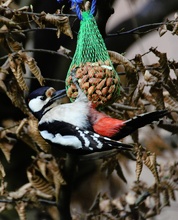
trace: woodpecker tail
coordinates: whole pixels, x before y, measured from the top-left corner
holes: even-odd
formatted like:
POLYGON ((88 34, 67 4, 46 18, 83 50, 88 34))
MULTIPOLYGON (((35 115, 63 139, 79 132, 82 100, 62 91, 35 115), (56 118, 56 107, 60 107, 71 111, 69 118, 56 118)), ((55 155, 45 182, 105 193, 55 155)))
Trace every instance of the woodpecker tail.
POLYGON ((112 138, 112 139, 117 140, 119 140, 131 134, 138 129, 145 126, 145 125, 150 124, 155 121, 158 121, 163 117, 169 113, 167 110, 159 110, 157 111, 151 112, 142 114, 134 117, 133 118, 123 122, 123 126, 121 128, 120 126, 119 132, 115 134, 112 138))

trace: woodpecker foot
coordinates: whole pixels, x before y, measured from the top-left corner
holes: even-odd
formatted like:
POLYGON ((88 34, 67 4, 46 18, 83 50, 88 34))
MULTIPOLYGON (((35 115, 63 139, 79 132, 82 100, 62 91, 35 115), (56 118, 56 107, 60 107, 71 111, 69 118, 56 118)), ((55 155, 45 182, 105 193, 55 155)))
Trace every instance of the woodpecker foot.
POLYGON ((76 69, 72 69, 71 74, 72 80, 78 91, 78 96, 76 100, 77 101, 79 101, 88 102, 88 98, 87 97, 82 90, 79 85, 78 80, 76 77, 76 70, 78 69, 74 68, 76 69))
POLYGON ((73 70, 72 68, 70 75, 71 73, 72 80, 75 85, 77 88, 77 89, 81 89, 80 88, 78 81, 76 77, 76 73, 77 69, 75 67, 73 70))

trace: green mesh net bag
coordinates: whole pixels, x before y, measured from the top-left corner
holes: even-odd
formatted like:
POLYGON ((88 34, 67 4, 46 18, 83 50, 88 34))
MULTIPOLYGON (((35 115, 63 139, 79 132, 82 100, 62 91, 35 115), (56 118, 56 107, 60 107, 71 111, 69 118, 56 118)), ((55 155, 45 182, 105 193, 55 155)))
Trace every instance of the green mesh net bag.
POLYGON ((77 89, 72 80, 71 71, 75 69, 76 71, 75 75, 78 81, 80 87, 88 97, 88 100, 98 106, 106 105, 113 102, 118 96, 119 92, 119 78, 113 66, 108 54, 105 44, 101 35, 98 29, 95 19, 88 10, 82 13, 82 19, 80 23, 80 28, 78 36, 77 44, 75 53, 68 71, 66 79, 66 88, 68 97, 73 101, 74 101, 78 94, 77 89))

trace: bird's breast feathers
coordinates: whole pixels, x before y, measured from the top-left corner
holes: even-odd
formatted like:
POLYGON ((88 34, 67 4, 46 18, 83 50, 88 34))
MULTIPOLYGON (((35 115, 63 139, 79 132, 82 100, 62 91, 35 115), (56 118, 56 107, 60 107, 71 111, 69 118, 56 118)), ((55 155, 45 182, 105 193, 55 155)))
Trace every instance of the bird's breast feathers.
POLYGON ((41 119, 39 123, 40 124, 44 123, 45 122, 51 122, 54 120, 60 121, 64 121, 68 123, 72 124, 81 128, 85 128, 89 127, 87 118, 89 113, 88 107, 88 103, 82 103, 84 102, 78 103, 80 102, 76 103, 75 102, 73 103, 68 103, 64 105, 60 105, 53 108, 45 113, 41 119))

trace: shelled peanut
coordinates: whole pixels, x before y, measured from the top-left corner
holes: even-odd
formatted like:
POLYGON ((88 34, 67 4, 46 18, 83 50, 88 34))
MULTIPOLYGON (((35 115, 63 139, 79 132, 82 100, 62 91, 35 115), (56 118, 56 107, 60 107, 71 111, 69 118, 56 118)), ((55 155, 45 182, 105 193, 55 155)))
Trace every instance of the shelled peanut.
MULTIPOLYGON (((98 106, 99 105, 103 105, 114 101, 118 93, 119 89, 119 78, 112 65, 111 65, 109 60, 108 60, 104 62, 101 61, 93 63, 89 62, 82 64, 78 66, 74 65, 71 67, 71 71, 76 68, 76 75, 75 75, 78 80, 79 85, 80 87, 87 96, 89 101, 93 102, 94 103, 98 106)), ((76 87, 72 81, 72 78, 70 74, 69 74, 66 80, 67 95, 73 101, 75 100, 78 94, 78 92, 76 87)))

